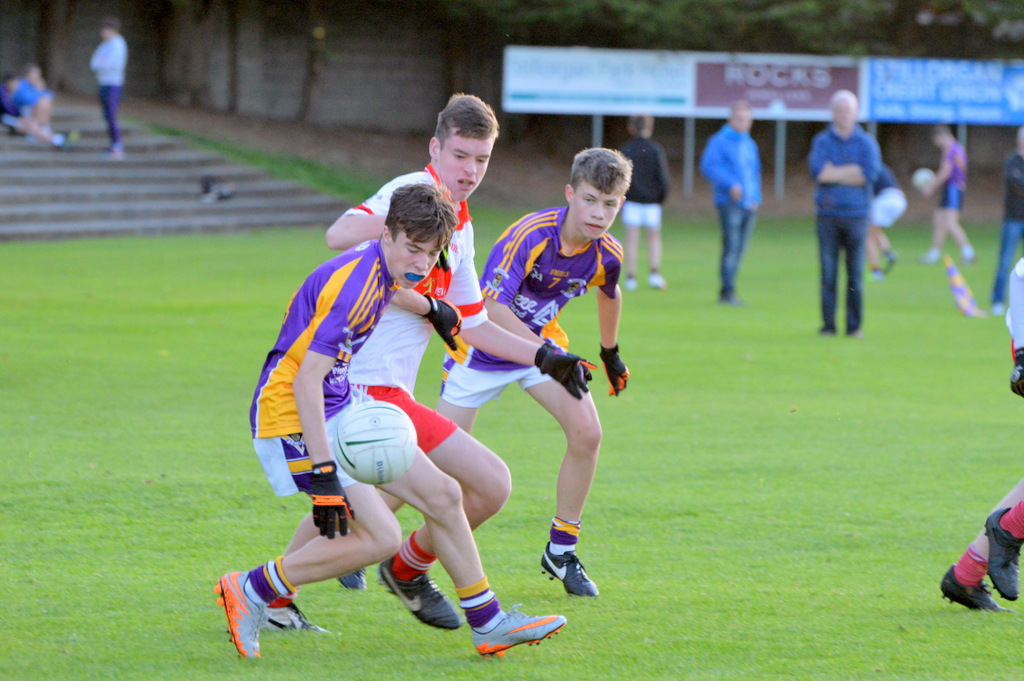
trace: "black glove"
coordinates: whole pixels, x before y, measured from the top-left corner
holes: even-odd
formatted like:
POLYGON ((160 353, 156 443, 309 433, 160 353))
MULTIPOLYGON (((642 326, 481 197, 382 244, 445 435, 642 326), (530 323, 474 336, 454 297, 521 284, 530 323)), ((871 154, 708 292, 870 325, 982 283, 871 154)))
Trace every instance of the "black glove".
POLYGON ((458 349, 454 336, 458 334, 461 328, 462 316, 458 308, 451 305, 445 301, 425 296, 430 306, 430 310, 423 316, 432 324, 439 335, 450 349, 454 351, 458 349))
POLYGON ((1019 396, 1024 397, 1024 348, 1016 350, 1014 354, 1015 358, 1015 365, 1011 373, 1010 380, 1010 385, 1011 391, 1019 396))
POLYGON ((617 343, 613 348, 607 348, 601 347, 600 356, 605 368, 606 374, 611 385, 609 391, 609 395, 617 396, 620 392, 626 388, 630 372, 619 356, 619 348, 617 343))
POLYGON ((575 398, 582 399, 582 394, 590 391, 586 383, 593 378, 589 369, 594 366, 585 360, 573 354, 565 352, 545 342, 537 351, 535 358, 535 364, 541 372, 550 376, 556 380, 575 398))
POLYGON ((336 473, 336 465, 333 461, 314 465, 311 478, 314 524, 320 530, 320 534, 330 539, 334 539, 336 523, 340 536, 345 536, 348 532, 348 519, 354 519, 354 512, 351 508, 336 473))

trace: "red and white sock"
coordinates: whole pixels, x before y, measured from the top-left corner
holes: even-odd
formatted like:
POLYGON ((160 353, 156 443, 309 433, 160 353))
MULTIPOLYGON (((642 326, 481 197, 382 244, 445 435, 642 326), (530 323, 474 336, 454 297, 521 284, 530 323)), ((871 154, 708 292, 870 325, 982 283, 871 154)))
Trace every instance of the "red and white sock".
POLYGON ((413 532, 403 543, 393 560, 392 571, 396 578, 403 581, 409 581, 417 576, 427 572, 437 559, 436 555, 427 552, 420 547, 415 540, 416 532, 413 532))

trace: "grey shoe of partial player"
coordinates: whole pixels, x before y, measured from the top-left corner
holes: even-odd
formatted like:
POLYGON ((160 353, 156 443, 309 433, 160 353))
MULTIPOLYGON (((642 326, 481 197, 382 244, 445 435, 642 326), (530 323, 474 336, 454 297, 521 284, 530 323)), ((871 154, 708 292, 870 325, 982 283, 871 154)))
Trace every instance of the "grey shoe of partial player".
POLYGON ((999 594, 1008 600, 1016 600, 1019 595, 1019 560, 1021 548, 1024 543, 1024 539, 1017 538, 1000 526, 999 521, 1010 509, 1006 508, 995 511, 987 518, 985 526, 987 536, 989 540, 989 555, 988 574, 999 594))
POLYGON ((535 645, 559 632, 566 623, 566 617, 559 615, 533 617, 520 612, 518 604, 510 609, 502 620, 490 632, 482 633, 473 628, 473 642, 478 652, 484 656, 496 655, 503 658, 506 649, 522 644, 535 645))
POLYGON ((957 581, 953 571, 955 566, 951 566, 943 578, 940 585, 943 596, 952 602, 960 604, 970 609, 983 610, 997 612, 1014 612, 998 605, 992 598, 984 582, 975 587, 964 585, 957 581))
POLYGON ((353 572, 343 575, 337 578, 339 583, 342 588, 350 590, 366 590, 367 586, 365 572, 365 568, 361 568, 353 572))
POLYGON ((263 629, 294 630, 301 630, 331 633, 327 630, 311 623, 301 610, 293 602, 284 607, 276 608, 267 608, 268 620, 263 624, 263 629))
POLYGON ((242 657, 260 657, 259 632, 268 617, 266 604, 250 600, 245 594, 244 585, 248 575, 241 572, 232 572, 221 577, 214 591, 219 595, 217 603, 224 608, 228 623, 231 640, 242 657))
POLYGON ((399 598, 418 620, 430 626, 448 630, 458 629, 461 625, 461 618, 445 594, 427 574, 422 574, 408 581, 401 580, 395 577, 392 571, 393 557, 379 565, 378 572, 380 583, 399 598))
POLYGON ((541 566, 544 572, 552 580, 557 579, 561 581, 567 593, 572 596, 596 597, 599 593, 597 586, 588 576, 582 563, 573 551, 560 555, 552 554, 547 546, 542 557, 541 566))

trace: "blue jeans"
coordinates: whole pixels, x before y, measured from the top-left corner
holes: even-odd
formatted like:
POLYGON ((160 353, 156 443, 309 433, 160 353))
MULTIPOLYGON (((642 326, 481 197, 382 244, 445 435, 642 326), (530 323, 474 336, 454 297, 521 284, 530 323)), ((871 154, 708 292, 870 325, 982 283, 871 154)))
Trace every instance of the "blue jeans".
POLYGON ((736 277, 750 236, 756 222, 756 211, 745 208, 733 202, 718 207, 722 236, 722 248, 720 268, 721 288, 720 297, 728 297, 734 294, 736 277))
POLYGON ((111 85, 105 86, 100 86, 99 92, 99 96, 104 117, 107 124, 109 137, 111 141, 111 150, 121 150, 121 130, 118 121, 118 110, 121 91, 121 86, 111 85))
POLYGON ((823 330, 836 331, 835 318, 837 299, 838 263, 840 250, 844 251, 848 286, 846 294, 846 333, 852 333, 860 329, 862 318, 862 277, 865 255, 865 246, 868 229, 867 218, 843 218, 818 215, 816 221, 816 228, 819 245, 821 310, 823 322, 823 330))
POLYGON ((1024 238, 1024 220, 1005 220, 1002 226, 999 252, 991 300, 993 304, 1003 304, 1006 298, 1008 273, 1013 265, 1017 246, 1024 238))

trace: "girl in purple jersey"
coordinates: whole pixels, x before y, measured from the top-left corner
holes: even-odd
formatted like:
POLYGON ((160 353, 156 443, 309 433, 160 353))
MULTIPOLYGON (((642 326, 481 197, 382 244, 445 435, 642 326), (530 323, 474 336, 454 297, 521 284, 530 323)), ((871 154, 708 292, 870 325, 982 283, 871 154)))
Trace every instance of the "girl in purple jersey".
POLYGON ((966 183, 967 159, 965 151, 953 135, 949 126, 944 124, 934 125, 932 137, 933 143, 941 150, 941 161, 939 169, 932 181, 921 190, 926 197, 939 192, 939 204, 933 215, 933 238, 930 250, 918 260, 923 264, 933 264, 938 261, 947 235, 952 238, 960 249, 963 264, 970 265, 976 261, 976 254, 959 220, 960 212, 962 208, 966 183))

